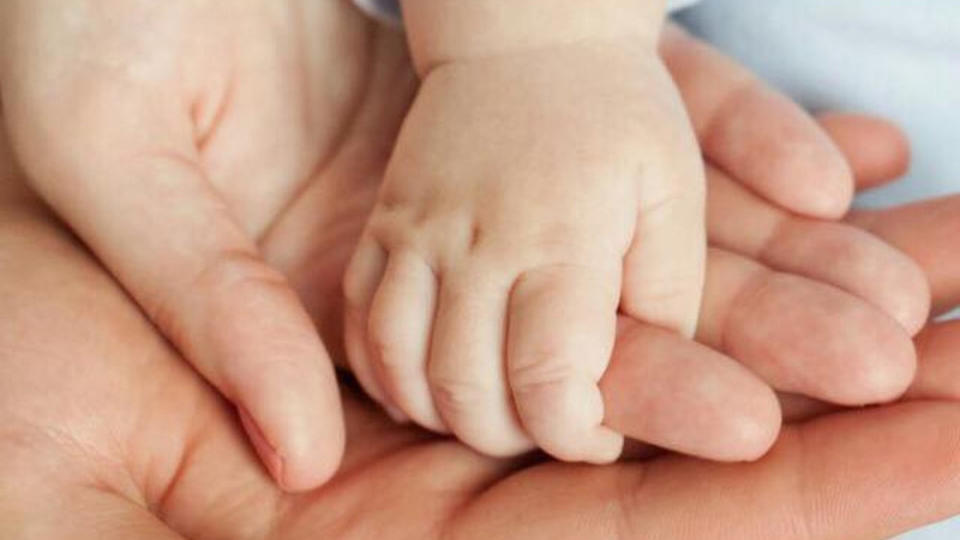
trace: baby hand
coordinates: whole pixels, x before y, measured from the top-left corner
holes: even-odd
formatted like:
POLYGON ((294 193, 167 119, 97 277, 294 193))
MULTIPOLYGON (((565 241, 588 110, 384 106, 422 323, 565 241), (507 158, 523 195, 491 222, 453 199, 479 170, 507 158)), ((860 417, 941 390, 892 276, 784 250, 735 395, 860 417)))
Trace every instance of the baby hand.
POLYGON ((395 412, 437 431, 448 430, 481 452, 498 455, 517 453, 535 444, 559 459, 602 463, 618 457, 623 437, 603 425, 603 403, 597 384, 609 361, 618 311, 690 336, 696 325, 705 265, 704 182, 701 158, 681 102, 656 52, 628 39, 567 44, 437 64, 428 72, 399 138, 379 200, 345 278, 347 348, 353 368, 372 395, 395 412))

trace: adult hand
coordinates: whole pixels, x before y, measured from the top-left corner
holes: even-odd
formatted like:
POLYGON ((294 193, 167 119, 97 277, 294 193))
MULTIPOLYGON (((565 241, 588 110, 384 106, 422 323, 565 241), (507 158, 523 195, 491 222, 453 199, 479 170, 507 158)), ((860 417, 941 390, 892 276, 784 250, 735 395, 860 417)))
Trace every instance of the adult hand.
MULTIPOLYGON (((275 4, 250 0, 239 6, 133 3, 52 5, 49 1, 6 3, 2 77, 7 121, 34 188, 74 227, 196 369, 241 407, 244 424, 271 471, 286 488, 307 488, 326 478, 339 456, 337 408, 323 351, 280 275, 256 260, 261 253, 291 279, 319 325, 339 320, 341 261, 353 247, 354 226, 364 221, 416 81, 398 36, 376 30, 344 2, 275 4), (111 186, 136 177, 128 190, 111 186)), ((918 327, 917 276, 879 246, 853 261, 890 269, 891 277, 853 295, 802 281, 800 289, 738 256, 712 251, 716 277, 701 323, 700 340, 735 356, 778 388, 845 404, 883 401, 903 391, 913 371, 909 342, 870 301, 894 315, 908 331, 918 327), (787 320, 784 310, 760 325, 754 322, 796 296, 813 298, 787 320), (885 340, 856 339, 829 320, 854 320, 860 335, 883 335, 885 340), (799 348, 812 337, 837 347, 799 348), (788 335, 785 322, 800 330, 788 335), (768 355, 770 343, 782 353, 768 355)), ((734 178, 794 210, 831 217, 848 204, 850 178, 841 155, 798 108, 774 98, 730 63, 670 30, 662 48, 685 96, 708 158, 725 166, 734 178), (775 118, 776 144, 748 127, 767 117, 775 118), (694 75, 709 72, 717 77, 704 82, 694 75), (808 174, 819 178, 815 184, 800 183, 808 174)), ((771 444, 780 420, 772 394, 746 369, 726 357, 691 347, 648 328, 681 361, 647 366, 647 380, 662 379, 669 391, 650 383, 646 410, 667 409, 704 420, 678 431, 669 416, 629 435, 713 459, 755 458, 771 444), (708 393, 709 381, 722 381, 727 393, 708 393), (699 385, 670 366, 697 371, 699 385), (689 395, 691 407, 673 407, 677 395, 689 395), (715 404, 731 394, 719 415, 715 404)), ((373 398, 379 399, 374 374, 360 370, 356 375, 373 398)), ((836 265, 829 279, 843 287, 844 265, 836 265)), ((327 342, 339 345, 340 332, 325 332, 327 342)), ((779 267, 802 275, 808 268, 779 267)))
MULTIPOLYGON (((787 430, 772 454, 755 464, 722 466, 676 456, 602 469, 550 464, 526 467, 523 462, 482 459, 454 442, 430 439, 418 430, 391 425, 350 393, 346 403, 351 442, 343 473, 325 489, 301 496, 283 495, 260 469, 229 409, 178 357, 108 277, 14 180, 2 185, 2 304, 9 314, 0 328, 0 407, 6 419, 0 445, 0 509, 5 536, 196 537, 355 535, 426 536, 443 533, 485 537, 530 532, 548 537, 610 534, 696 536, 729 529, 731 536, 884 536, 958 510, 955 462, 958 406, 930 401, 836 415, 787 430)), ((406 96, 395 90, 361 108, 342 149, 291 208, 292 217, 282 221, 265 244, 270 258, 290 272, 318 320, 330 329, 339 318, 337 280, 371 197, 391 136, 382 118, 400 118, 406 96)), ((625 431, 649 431, 630 391, 656 340, 629 338, 637 329, 626 329, 613 366, 620 375, 607 380, 608 412, 625 431)), ((934 338, 921 367, 944 366, 960 331, 954 326, 935 326, 926 333, 934 338)), ((948 237, 892 215, 886 226, 904 241, 934 238, 945 254, 948 237)), ((394 89, 413 86, 405 66, 378 61, 371 83, 394 89)), ((956 301, 957 282, 934 282, 940 304, 956 301)), ((936 395, 954 397, 958 385, 941 376, 936 395)), ((373 49, 389 57, 393 48, 389 37, 375 40, 373 49)), ((936 203, 939 212, 956 214, 958 200, 936 203)), ((930 389, 919 385, 912 392, 928 398, 930 389)), ((953 222, 930 223, 954 229, 953 222)), ((685 349, 697 357, 703 350, 685 349)))
MULTIPOLYGON (((940 370, 936 388, 914 386, 914 400, 882 408, 840 413, 785 429, 773 451, 757 463, 721 465, 676 455, 601 468, 481 457, 454 441, 435 439, 414 428, 394 425, 348 390, 345 399, 350 442, 342 472, 322 489, 299 495, 285 494, 271 481, 248 446, 230 407, 190 369, 100 267, 12 177, 9 160, 0 159, 0 304, 4 310, 0 331, 0 477, 0 536, 7 538, 138 538, 477 537, 582 538, 626 537, 837 538, 888 536, 960 510, 960 426, 960 376, 940 370)), ((895 210, 877 218, 897 239, 943 253, 942 263, 960 267, 960 259, 942 228, 955 231, 958 219, 920 225, 895 210)), ((960 341, 960 324, 931 326, 921 371, 946 367, 960 341)), ((625 376, 607 380, 605 390, 629 398, 633 361, 649 354, 647 340, 622 340, 614 365, 625 376)), ((960 271, 934 281, 940 305, 959 300, 960 271)), ((633 399, 608 398, 609 411, 636 425, 645 419, 629 415, 633 399)), ((960 216, 960 199, 926 203, 943 216, 960 216)))
MULTIPOLYGON (((889 401, 904 391, 914 374, 914 353, 909 337, 919 329, 927 315, 929 293, 923 275, 910 260, 875 239, 851 227, 804 218, 782 209, 783 205, 841 213, 849 205, 853 182, 844 154, 803 110, 769 89, 726 58, 673 29, 666 35, 662 51, 685 97, 710 163, 710 233, 713 246, 698 339, 734 359, 649 327, 632 327, 621 339, 640 339, 659 352, 633 361, 634 374, 643 381, 631 390, 635 414, 660 420, 626 427, 611 413, 606 419, 632 437, 711 459, 732 460, 756 458, 770 446, 779 426, 780 414, 772 394, 744 365, 754 370, 777 389, 847 405, 889 401)), ((262 245, 267 257, 288 275, 333 348, 339 345, 342 308, 338 286, 344 265, 374 199, 393 138, 416 84, 398 36, 380 33, 371 57, 361 57, 368 69, 366 98, 356 110, 354 126, 341 142, 341 151, 277 221, 262 245)), ((874 154, 845 138, 861 176, 895 175, 904 164, 906 148, 889 126, 872 120, 844 117, 834 124, 873 135, 874 154)), ((352 367, 368 394, 382 403, 384 386, 376 381, 376 370, 362 363, 352 367)))
POLYGON ((361 93, 356 63, 337 61, 343 47, 364 51, 371 28, 357 17, 345 17, 343 2, 248 0, 191 1, 95 0, 11 0, 0 3, 0 80, 6 125, 33 187, 98 256, 193 367, 237 405, 254 444, 280 484, 289 489, 312 488, 334 473, 343 448, 343 425, 331 361, 285 277, 263 261, 256 244, 286 204, 327 161, 361 93))

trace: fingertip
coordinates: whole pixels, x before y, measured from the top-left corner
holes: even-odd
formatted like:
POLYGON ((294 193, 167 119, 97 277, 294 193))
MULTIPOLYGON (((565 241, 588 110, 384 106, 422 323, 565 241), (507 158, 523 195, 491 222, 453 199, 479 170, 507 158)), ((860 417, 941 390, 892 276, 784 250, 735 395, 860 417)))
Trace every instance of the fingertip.
POLYGON ((916 362, 912 341, 900 324, 881 310, 857 297, 828 285, 797 276, 772 272, 765 274, 754 274, 749 286, 739 290, 738 301, 728 314, 724 334, 725 351, 753 370, 778 390, 802 394, 840 405, 855 406, 885 402, 896 398, 906 389, 912 378, 916 362))
POLYGON ((775 392, 768 386, 759 382, 753 403, 747 402, 750 406, 740 411, 733 411, 729 418, 730 425, 727 430, 729 437, 728 461, 755 461, 763 457, 770 449, 778 438, 782 424, 782 412, 775 392))
POLYGON ((305 429, 285 439, 281 438, 277 444, 271 443, 246 409, 239 407, 241 422, 261 460, 276 483, 284 491, 293 493, 312 490, 325 484, 335 475, 343 458, 345 443, 345 435, 342 421, 328 422, 326 426, 315 425, 312 429, 305 429))
POLYGON ((287 430, 288 437, 281 447, 285 457, 283 483, 288 491, 303 491, 313 489, 326 483, 336 474, 343 459, 346 443, 346 428, 338 389, 335 378, 331 387, 324 391, 303 417, 301 424, 287 430))
POLYGON ((930 289, 924 273, 912 259, 870 234, 841 223, 800 219, 783 221, 778 225, 775 236, 768 237, 759 257, 762 262, 782 272, 786 272, 836 287, 875 306, 898 322, 909 335, 914 336, 925 324, 930 308, 930 289))
POLYGON ((809 154, 797 154, 795 158, 785 158, 780 165, 784 178, 791 178, 804 187, 794 191, 787 206, 795 212, 811 217, 830 220, 841 219, 848 211, 854 198, 854 181, 853 172, 841 153, 833 147, 828 141, 825 146, 809 154))
POLYGON ((888 330, 884 332, 877 332, 874 338, 856 356, 848 357, 847 373, 843 378, 849 382, 845 385, 836 387, 827 399, 839 405, 854 406, 888 403, 900 398, 908 389, 914 378, 917 366, 915 349, 912 341, 896 322, 889 318, 888 330))
POLYGON ((865 403, 887 403, 895 401, 905 393, 915 377, 917 365, 916 358, 916 352, 912 342, 908 337, 902 334, 896 340, 896 345, 891 345, 889 354, 892 361, 873 369, 867 369, 864 384, 868 399, 865 403))
POLYGON ((910 337, 916 336, 927 324, 932 308, 932 293, 930 285, 920 267, 908 257, 898 253, 902 258, 900 284, 892 298, 888 313, 900 324, 910 337))
POLYGON ((615 359, 601 382, 605 405, 605 423, 631 437, 668 449, 716 461, 733 462, 757 459, 771 447, 779 432, 781 421, 779 403, 772 389, 744 366, 714 350, 659 328, 634 323, 624 328, 619 336, 615 359))
POLYGON ((334 437, 326 439, 325 444, 316 445, 310 444, 283 444, 279 448, 269 441, 257 423, 244 407, 239 406, 238 411, 242 425, 260 459, 273 479, 282 490, 288 492, 299 492, 311 490, 324 484, 334 476, 342 460, 344 448, 343 431, 342 427, 334 431, 334 437))
POLYGON ((623 453, 625 440, 623 435, 605 426, 598 426, 594 431, 592 437, 593 441, 590 447, 584 456, 583 461, 590 464, 599 465, 607 465, 616 462, 623 453))
POLYGON ((577 378, 536 386, 536 390, 515 388, 514 398, 523 424, 535 443, 545 452, 557 460, 573 463, 606 464, 616 461, 623 450, 624 436, 601 423, 604 416, 604 398, 594 383, 577 378))
POLYGON ((902 176, 909 168, 911 158, 909 141, 903 131, 896 125, 886 120, 868 115, 844 113, 826 113, 818 116, 817 120, 839 148, 850 165, 857 185, 861 189, 881 185, 902 176))
POLYGON ((308 364, 294 366, 278 363, 268 370, 241 371, 232 372, 234 391, 229 394, 237 406, 242 424, 255 450, 279 487, 285 491, 298 492, 316 488, 330 479, 335 473, 343 457, 346 435, 337 381, 329 361, 308 360, 308 364))
POLYGON ((276 477, 278 484, 284 491, 293 493, 309 491, 323 486, 333 478, 338 470, 343 458, 343 443, 332 443, 319 448, 320 452, 313 452, 287 457, 284 461, 284 468, 281 476, 276 477))
POLYGON ((242 426, 261 461, 267 469, 270 474, 282 487, 284 476, 284 460, 276 450, 271 442, 268 441, 260 428, 253 419, 248 411, 242 406, 238 406, 237 409, 242 426))
MULTIPOLYGON (((705 100, 692 113, 706 157, 713 163, 763 197, 793 212, 815 218, 836 219, 845 214, 852 200, 854 188, 853 175, 843 154, 806 111, 788 98, 768 87, 738 66, 719 67, 729 62, 713 60, 716 81, 710 83, 720 89, 699 98, 705 100)), ((686 101, 696 100, 698 95, 690 95, 686 101)))
POLYGON ((723 462, 746 462, 755 461, 763 457, 775 443, 782 425, 782 413, 779 401, 774 390, 748 370, 738 365, 734 365, 728 374, 730 387, 734 389, 733 382, 739 387, 735 395, 731 395, 724 399, 723 414, 710 414, 713 425, 709 428, 715 435, 711 440, 709 445, 704 445, 694 453, 706 459, 723 462))

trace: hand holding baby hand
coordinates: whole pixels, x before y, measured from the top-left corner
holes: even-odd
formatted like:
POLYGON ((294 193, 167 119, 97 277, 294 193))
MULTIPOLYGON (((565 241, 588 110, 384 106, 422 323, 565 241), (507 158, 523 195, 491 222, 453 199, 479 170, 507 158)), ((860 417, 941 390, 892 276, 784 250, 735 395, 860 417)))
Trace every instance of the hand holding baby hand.
POLYGON ((620 435, 602 426, 604 410, 597 382, 607 366, 613 344, 618 306, 630 316, 691 336, 696 325, 705 254, 702 163, 681 103, 656 53, 628 40, 570 45, 439 64, 427 74, 399 138, 381 193, 346 279, 348 305, 347 342, 353 368, 372 395, 426 427, 451 431, 473 447, 492 454, 513 454, 533 443, 561 459, 603 462, 617 458, 622 442, 620 435))

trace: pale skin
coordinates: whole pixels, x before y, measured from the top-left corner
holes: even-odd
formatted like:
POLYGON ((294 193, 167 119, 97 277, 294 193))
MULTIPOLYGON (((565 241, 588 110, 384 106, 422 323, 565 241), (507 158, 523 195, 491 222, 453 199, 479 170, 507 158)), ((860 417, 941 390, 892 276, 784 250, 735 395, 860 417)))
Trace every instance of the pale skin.
POLYGON ((679 98, 655 50, 664 7, 629 1, 606 1, 587 11, 575 2, 411 2, 403 4, 412 53, 422 84, 401 132, 379 198, 346 278, 348 354, 355 369, 370 371, 390 409, 431 429, 450 432, 476 449, 492 455, 512 455, 535 446, 564 461, 613 462, 621 451, 623 436, 603 424, 604 404, 597 383, 607 367, 614 339, 618 306, 627 315, 692 337, 704 279, 703 172, 697 146, 679 98), (549 25, 540 20, 549 11, 549 25))
MULTIPOLYGON (((759 462, 722 465, 675 455, 605 467, 484 458, 462 444, 388 421, 351 389, 343 392, 349 443, 340 473, 324 488, 297 495, 279 490, 248 446, 232 409, 185 363, 102 268, 25 189, 7 154, 0 153, 0 378, 0 479, 0 536, 6 538, 191 539, 280 538, 658 538, 883 538, 960 511, 960 401, 960 381, 953 366, 960 342, 960 324, 929 324, 922 333, 919 377, 905 400, 885 407, 844 412, 786 427, 773 450, 759 462)), ((339 155, 339 165, 322 171, 265 245, 271 261, 280 261, 322 327, 340 318, 333 295, 354 233, 331 235, 324 225, 361 223, 374 198, 346 190, 369 153, 339 155), (330 193, 354 193, 348 204, 330 193)), ((872 224, 924 266, 941 308, 960 302, 960 256, 951 248, 960 222, 960 199, 952 198, 857 216, 855 221, 872 224)), ((629 339, 643 328, 632 322, 623 329, 610 369, 619 375, 603 380, 611 426, 626 433, 643 432, 649 411, 636 407, 634 382, 660 354, 645 340, 629 339)), ((902 142, 880 123, 835 116, 824 124, 831 133, 854 135, 846 149, 862 184, 872 184, 900 173, 905 158, 902 142)), ((821 338, 822 329, 801 306, 800 327, 821 338)), ((777 208, 764 204, 741 216, 744 225, 777 208)), ((790 344, 767 331, 768 350, 790 350, 790 344)), ((707 367, 715 359, 707 349, 689 349, 707 367)), ((752 325, 768 331, 783 321, 757 320, 752 325)), ((714 326, 738 325, 718 313, 714 326)), ((730 379, 726 392, 744 391, 730 379)), ((806 221, 784 218, 790 227, 806 221)))
MULTIPOLYGON (((408 419, 437 432, 451 432, 481 453, 509 456, 536 447, 561 460, 604 463, 616 460, 624 437, 604 424, 604 404, 597 382, 606 370, 614 342, 617 313, 690 337, 696 332, 705 265, 704 172, 696 140, 679 95, 656 49, 665 9, 661 1, 603 0, 598 2, 483 0, 406 0, 403 5, 408 38, 421 85, 396 144, 377 203, 345 277, 347 354, 366 389, 397 419, 408 419)), ((794 198, 780 198, 786 208, 815 217, 838 217, 850 189, 827 184, 794 198)))
MULTIPOLYGON (((6 125, 29 185, 65 220, 133 297, 151 321, 199 373, 242 411, 242 423, 268 470, 283 490, 311 489, 331 477, 339 462, 344 438, 335 381, 326 350, 316 335, 314 323, 340 360, 340 279, 380 186, 387 159, 418 83, 399 36, 375 27, 344 2, 217 2, 118 2, 111 11, 103 2, 48 1, 2 3, 0 77, 6 125)), ((847 405, 892 400, 907 387, 915 367, 908 334, 921 326, 927 313, 927 288, 915 265, 890 248, 851 229, 823 225, 820 241, 852 254, 843 264, 812 268, 773 250, 756 250, 756 237, 720 240, 708 256, 719 269, 707 285, 697 338, 716 352, 645 325, 631 335, 684 361, 642 364, 642 399, 631 412, 656 421, 626 426, 611 420, 610 430, 701 457, 724 460, 755 459, 771 445, 779 427, 779 410, 771 388, 847 405), (805 308, 791 312, 790 325, 755 325, 752 315, 769 319, 771 309, 802 296, 805 308), (832 346, 815 351, 799 346, 809 337, 832 346), (867 269, 887 269, 866 279, 867 269)), ((728 173, 715 180, 749 188, 786 207, 801 207, 811 192, 838 209, 849 203, 850 177, 841 154, 805 115, 718 56, 675 33, 663 49, 709 159, 728 173), (782 146, 771 148, 761 131, 743 127, 773 118, 782 146), (717 71, 707 84, 695 78, 707 66, 717 71), (730 113, 731 95, 751 105, 730 113)), ((757 219, 778 242, 801 238, 810 227, 780 227, 796 219, 761 199, 757 219)), ((391 405, 377 390, 370 370, 355 362, 356 376, 381 404, 391 405)))
POLYGON ((380 196, 345 282, 350 315, 347 330, 368 344, 348 349, 355 365, 376 355, 379 377, 394 406, 424 426, 451 432, 480 451, 496 455, 512 455, 534 445, 565 461, 610 462, 619 455, 623 437, 602 425, 603 407, 597 382, 608 365, 619 303, 627 314, 692 336, 697 319, 704 253, 702 169, 692 134, 681 132, 686 123, 678 97, 661 92, 671 84, 652 47, 647 60, 623 52, 626 44, 604 44, 510 54, 500 58, 448 62, 426 74, 397 144, 380 196), (661 229, 661 241, 653 234, 635 239, 635 230, 661 229), (652 209, 638 218, 639 207, 652 209))

